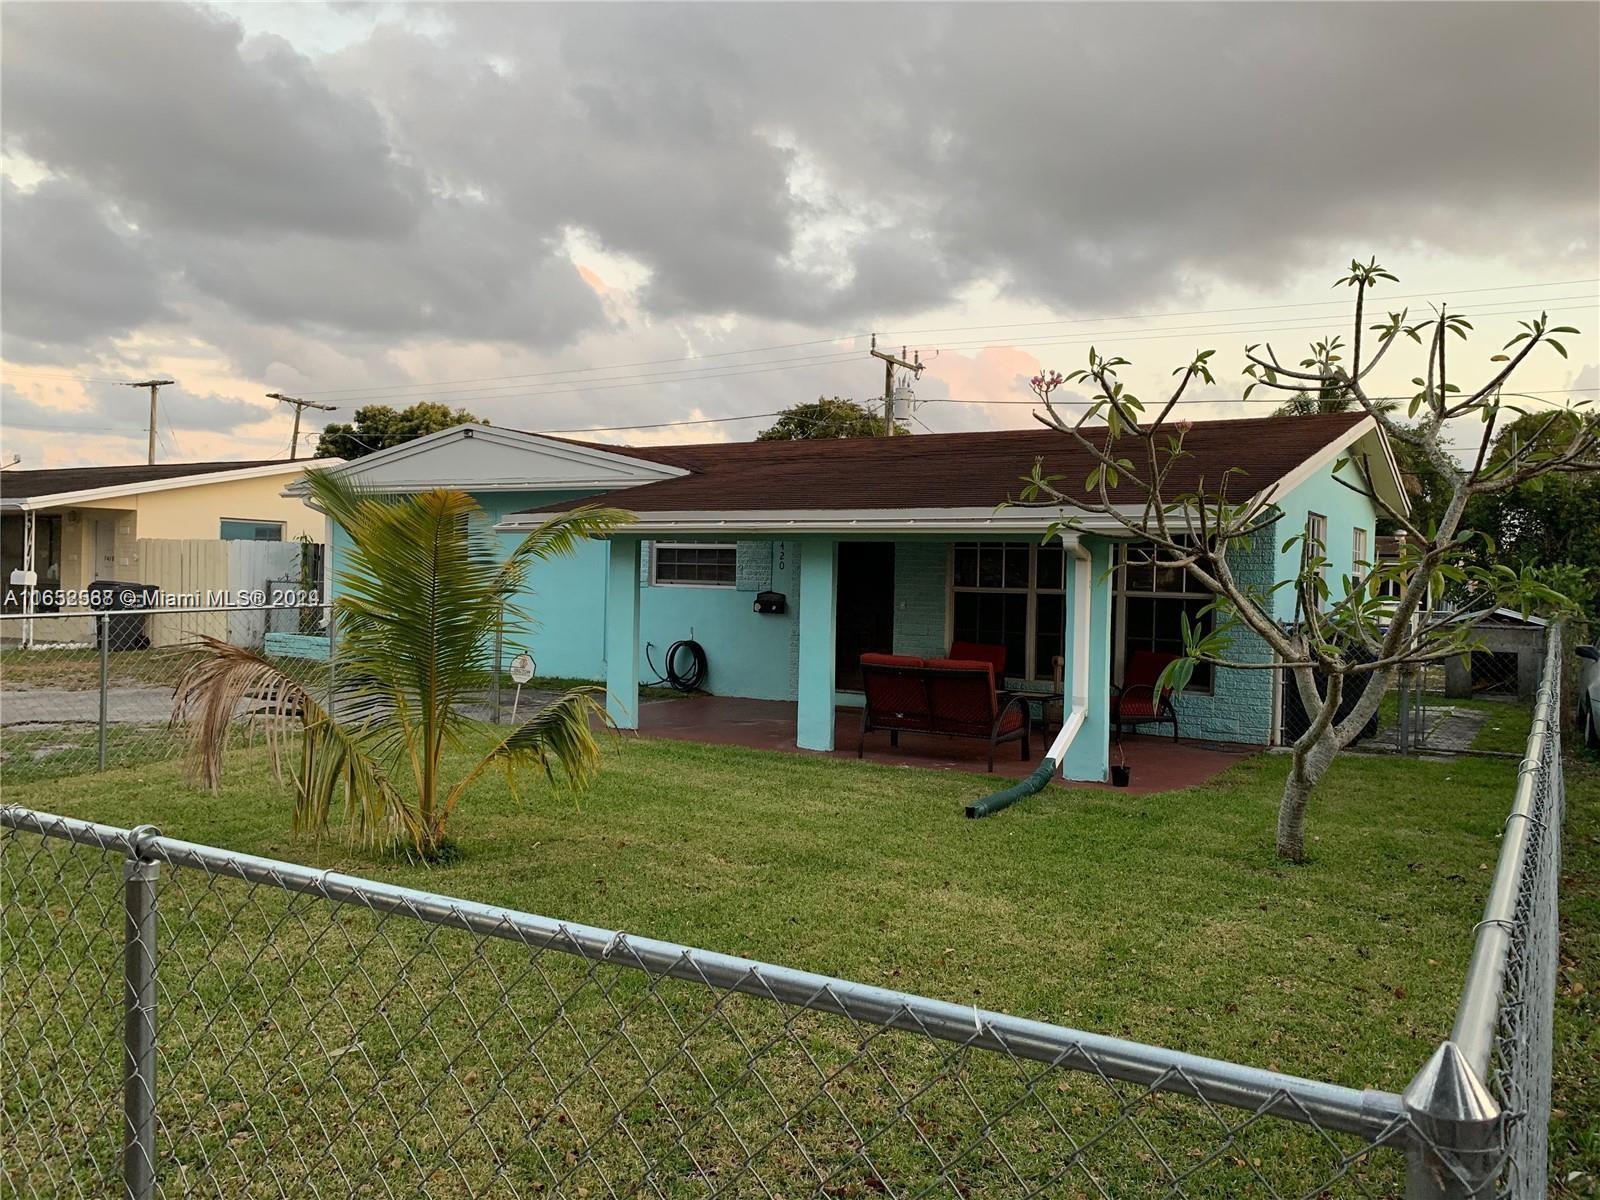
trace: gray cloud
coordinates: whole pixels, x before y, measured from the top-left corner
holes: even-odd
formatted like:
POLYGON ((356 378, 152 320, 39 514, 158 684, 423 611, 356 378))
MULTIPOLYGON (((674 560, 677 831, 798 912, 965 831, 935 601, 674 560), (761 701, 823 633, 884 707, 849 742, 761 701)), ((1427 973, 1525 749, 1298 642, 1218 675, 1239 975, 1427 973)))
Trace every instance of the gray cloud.
POLYGON ((84 185, 70 180, 47 180, 31 192, 23 192, 6 179, 0 183, 0 318, 4 331, 6 356, 14 361, 36 361, 66 347, 79 349, 173 315, 164 300, 164 275, 153 260, 149 239, 127 230, 84 185))
POLYGON ((421 171, 394 158, 378 113, 367 100, 335 93, 311 62, 279 38, 257 37, 245 42, 237 25, 185 4, 58 3, 7 5, 1 95, 4 101, 7 144, 91 183, 153 227, 220 231, 245 236, 281 230, 314 231, 358 239, 398 237, 414 224, 426 200, 421 171))
POLYGON ((6 260, 6 322, 22 334, 88 338, 171 316, 127 296, 148 291, 152 261, 176 278, 171 303, 195 329, 271 366, 276 344, 316 338, 340 355, 370 359, 387 338, 504 343, 554 354, 608 328, 605 310, 577 279, 562 247, 570 229, 648 269, 639 301, 655 321, 723 315, 832 330, 934 310, 979 281, 1071 313, 1164 302, 1221 283, 1260 287, 1367 252, 1537 263, 1545 277, 1591 268, 1600 243, 1593 184, 1600 171, 1600 8, 1575 4, 1203 5, 448 5, 379 17, 371 34, 316 56, 207 12, 176 5, 11 5, 6 7, 4 140, 55 174, 65 223, 87 230, 66 284, 6 260), (118 298, 77 301, 98 268, 118 298), (138 227, 119 227, 104 216, 112 204, 138 227))

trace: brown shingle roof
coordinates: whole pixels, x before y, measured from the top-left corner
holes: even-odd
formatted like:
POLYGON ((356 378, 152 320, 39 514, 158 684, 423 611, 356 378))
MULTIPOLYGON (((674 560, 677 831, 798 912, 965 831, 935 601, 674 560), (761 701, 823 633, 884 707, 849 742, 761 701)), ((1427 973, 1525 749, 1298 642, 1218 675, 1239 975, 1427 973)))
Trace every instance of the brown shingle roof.
POLYGON ((28 470, 0 470, 0 500, 13 501, 111 487, 129 486, 181 477, 276 465, 285 460, 251 460, 176 464, 135 465, 28 470))
MULTIPOLYGON (((1066 434, 1042 429, 917 435, 892 438, 716 443, 641 448, 583 443, 607 451, 683 467, 690 474, 626 489, 613 495, 616 503, 635 512, 986 508, 1016 497, 1036 458, 1068 494, 1080 494, 1093 461, 1066 434)), ((1195 486, 1203 475, 1209 487, 1231 466, 1246 471, 1231 488, 1242 497, 1284 476, 1367 417, 1361 413, 1194 422, 1183 443, 1190 455, 1169 473, 1169 495, 1195 486)), ((573 507, 584 500, 549 508, 573 507)))

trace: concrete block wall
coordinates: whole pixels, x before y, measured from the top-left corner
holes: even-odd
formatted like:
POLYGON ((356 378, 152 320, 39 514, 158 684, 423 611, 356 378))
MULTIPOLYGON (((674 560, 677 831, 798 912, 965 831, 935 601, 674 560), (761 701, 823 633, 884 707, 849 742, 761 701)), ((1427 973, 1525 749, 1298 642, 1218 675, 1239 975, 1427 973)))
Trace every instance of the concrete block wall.
POLYGON ((930 540, 898 541, 895 550, 895 603, 893 648, 895 653, 927 657, 943 656, 948 650, 946 623, 949 559, 948 543, 930 540))
MULTIPOLYGON (((1272 721, 1273 671, 1216 668, 1211 694, 1184 693, 1177 702, 1182 737, 1263 745, 1270 740, 1272 721)), ((1258 535, 1248 549, 1235 545, 1228 558, 1240 583, 1258 588, 1264 595, 1270 587, 1277 551, 1271 532, 1258 535)), ((1273 656, 1267 644, 1254 634, 1242 631, 1234 634, 1226 656, 1248 662, 1270 662, 1273 656)), ((1155 732, 1153 725, 1145 732, 1155 732)))
POLYGON ((774 543, 769 541, 738 541, 736 545, 737 580, 736 589, 741 592, 756 592, 771 590, 774 554, 774 543))

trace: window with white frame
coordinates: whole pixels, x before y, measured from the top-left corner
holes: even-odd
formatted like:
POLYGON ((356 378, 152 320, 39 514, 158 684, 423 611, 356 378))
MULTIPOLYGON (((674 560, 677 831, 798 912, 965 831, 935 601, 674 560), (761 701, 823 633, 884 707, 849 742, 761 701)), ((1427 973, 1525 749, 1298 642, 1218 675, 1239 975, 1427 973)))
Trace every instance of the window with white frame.
POLYGON ((1352 531, 1352 581, 1359 583, 1371 569, 1371 563, 1369 559, 1368 532, 1365 528, 1357 526, 1352 531))
POLYGON ((952 640, 998 645, 1006 647, 1006 675, 1033 680, 1051 680, 1054 658, 1063 654, 1065 613, 1064 556, 1060 543, 1041 545, 1021 542, 957 543, 952 549, 952 640))
MULTIPOLYGON (((1118 679, 1135 652, 1147 651, 1178 656, 1184 652, 1183 620, 1186 615, 1192 628, 1204 635, 1212 630, 1212 613, 1203 611, 1213 598, 1184 568, 1163 566, 1154 560, 1155 548, 1147 542, 1119 547, 1116 599, 1118 679)), ((1206 694, 1212 691, 1213 667, 1206 663, 1197 663, 1185 692, 1206 694)))
POLYGON ((737 583, 737 550, 735 544, 655 542, 651 549, 651 582, 657 586, 735 587, 737 583))
POLYGON ((1322 562, 1317 571, 1318 578, 1325 584, 1328 571, 1327 557, 1328 551, 1327 517, 1319 513, 1308 511, 1306 529, 1305 552, 1308 558, 1320 558, 1322 562))

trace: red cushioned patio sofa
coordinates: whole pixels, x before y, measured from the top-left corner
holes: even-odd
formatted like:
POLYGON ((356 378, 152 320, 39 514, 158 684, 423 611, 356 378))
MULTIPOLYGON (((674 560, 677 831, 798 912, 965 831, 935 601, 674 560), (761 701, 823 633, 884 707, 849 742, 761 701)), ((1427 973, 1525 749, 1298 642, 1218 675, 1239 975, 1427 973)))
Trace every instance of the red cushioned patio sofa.
POLYGON ((988 769, 993 772, 996 746, 1018 740, 1022 762, 1030 758, 1031 714, 1025 697, 996 691, 995 664, 990 660, 949 658, 925 658, 887 654, 863 654, 861 660, 864 698, 858 758, 863 754, 867 733, 886 729, 891 747, 898 747, 901 731, 981 739, 989 743, 988 769))

